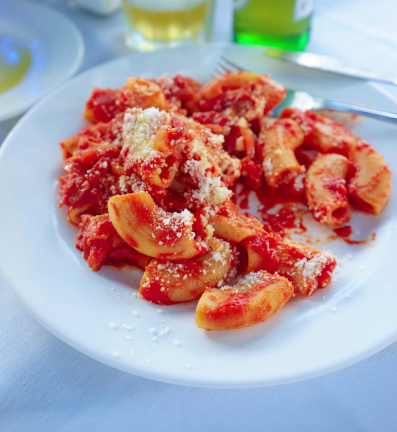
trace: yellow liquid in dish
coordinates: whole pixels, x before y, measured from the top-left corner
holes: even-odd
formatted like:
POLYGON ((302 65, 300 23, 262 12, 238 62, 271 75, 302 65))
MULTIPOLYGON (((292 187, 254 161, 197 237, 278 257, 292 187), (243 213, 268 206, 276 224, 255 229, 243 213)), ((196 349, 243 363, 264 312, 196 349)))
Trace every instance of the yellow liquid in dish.
POLYGON ((10 37, 0 37, 0 94, 9 90, 22 81, 28 70, 31 63, 31 56, 29 51, 22 42, 17 39, 10 37))
POLYGON ((185 39, 191 39, 197 36, 204 27, 207 15, 209 12, 209 2, 204 2, 189 9, 176 10, 147 10, 130 4, 127 0, 123 0, 123 8, 128 27, 138 32, 145 38, 151 41, 177 41, 185 39))

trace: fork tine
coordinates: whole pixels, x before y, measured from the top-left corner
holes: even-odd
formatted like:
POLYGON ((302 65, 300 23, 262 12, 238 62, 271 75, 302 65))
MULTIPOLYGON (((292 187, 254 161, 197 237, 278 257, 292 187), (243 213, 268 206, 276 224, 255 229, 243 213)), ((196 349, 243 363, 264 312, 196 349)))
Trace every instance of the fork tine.
POLYGON ((223 75, 229 73, 234 73, 240 71, 246 71, 235 63, 228 59, 226 56, 222 55, 212 75, 214 78, 220 75, 223 75))
POLYGON ((236 72, 232 69, 220 59, 217 66, 222 70, 224 74, 229 73, 231 73, 236 72))
POLYGON ((246 70, 230 60, 230 59, 223 55, 221 57, 220 63, 224 64, 230 73, 231 72, 242 71, 246 71, 246 70))
POLYGON ((224 74, 228 73, 232 73, 236 72, 236 70, 232 68, 227 64, 224 62, 222 58, 218 61, 218 68, 222 70, 224 74))
POLYGON ((223 75, 227 72, 218 65, 219 66, 216 66, 212 75, 214 76, 212 77, 215 77, 223 75))

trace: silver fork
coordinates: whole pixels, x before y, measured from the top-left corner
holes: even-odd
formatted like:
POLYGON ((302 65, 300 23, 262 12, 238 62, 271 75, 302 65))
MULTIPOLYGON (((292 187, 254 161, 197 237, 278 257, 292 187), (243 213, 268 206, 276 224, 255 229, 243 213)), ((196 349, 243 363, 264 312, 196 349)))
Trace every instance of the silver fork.
MULTIPOLYGON (((309 110, 313 111, 317 110, 326 109, 352 113, 394 123, 397 124, 397 113, 362 106, 315 97, 306 92, 289 89, 287 89, 285 100, 272 111, 277 117, 283 109, 287 107, 296 108, 303 110, 309 110)), ((236 64, 226 57, 222 56, 215 69, 216 74, 221 75, 228 73, 248 70, 236 64)))

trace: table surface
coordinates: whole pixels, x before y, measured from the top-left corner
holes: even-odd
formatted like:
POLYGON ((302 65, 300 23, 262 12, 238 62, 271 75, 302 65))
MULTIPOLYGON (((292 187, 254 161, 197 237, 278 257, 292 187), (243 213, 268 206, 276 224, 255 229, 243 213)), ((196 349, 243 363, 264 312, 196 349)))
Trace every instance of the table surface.
MULTIPOLYGON (((397 374, 395 366, 397 355, 397 342, 379 353, 353 366, 326 376, 298 383, 257 389, 237 390, 207 389, 170 385, 141 378, 115 370, 85 356, 56 338, 28 315, 0 276, 0 427, 0 431, 114 431, 140 430, 145 431, 200 431, 217 430, 238 431, 244 428, 253 431, 394 431, 397 427, 397 374)), ((397 34, 395 23, 397 4, 394 0, 332 0, 317 0, 310 41, 306 51, 329 55, 391 73, 397 69, 397 34)), ((79 72, 131 52, 123 43, 123 24, 120 12, 106 18, 68 8, 66 1, 56 0, 30 1, 46 5, 67 15, 81 29, 87 50, 79 72)), ((230 0, 218 0, 216 4, 213 41, 231 41, 232 8, 230 0)), ((18 119, 13 119, 0 124, 0 140, 1 144, 18 119)), ((386 90, 397 96, 397 87, 383 86, 386 90)))

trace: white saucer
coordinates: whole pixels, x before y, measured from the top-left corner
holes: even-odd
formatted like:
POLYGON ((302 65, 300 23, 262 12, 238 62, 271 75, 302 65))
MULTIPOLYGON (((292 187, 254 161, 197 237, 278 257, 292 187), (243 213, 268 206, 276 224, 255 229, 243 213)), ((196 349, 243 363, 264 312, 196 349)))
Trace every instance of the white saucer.
POLYGON ((31 57, 31 64, 25 76, 21 82, 9 90, 0 94, 0 122, 18 115, 25 111, 46 93, 73 75, 78 69, 84 56, 84 43, 80 32, 77 28, 68 18, 49 8, 40 5, 19 1, 2 0, 0 4, 0 36, 6 36, 16 38, 29 48, 31 57))

